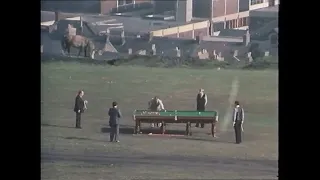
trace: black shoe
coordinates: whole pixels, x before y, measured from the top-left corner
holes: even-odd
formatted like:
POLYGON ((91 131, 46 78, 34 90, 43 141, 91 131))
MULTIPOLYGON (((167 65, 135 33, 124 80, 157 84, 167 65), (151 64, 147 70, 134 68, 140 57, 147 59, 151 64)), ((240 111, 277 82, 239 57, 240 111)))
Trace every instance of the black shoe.
POLYGON ((75 127, 78 129, 82 129, 82 127, 75 127))

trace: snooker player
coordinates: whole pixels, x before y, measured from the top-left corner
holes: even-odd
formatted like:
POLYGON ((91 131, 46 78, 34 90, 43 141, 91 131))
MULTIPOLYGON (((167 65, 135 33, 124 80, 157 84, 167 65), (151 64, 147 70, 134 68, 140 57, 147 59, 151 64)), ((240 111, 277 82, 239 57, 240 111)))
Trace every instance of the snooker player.
MULTIPOLYGON (((205 108, 207 104, 207 96, 204 92, 204 89, 201 88, 199 91, 198 95, 197 96, 196 103, 197 101, 197 111, 201 112, 205 111, 205 108)), ((201 123, 201 128, 204 128, 204 123, 201 123)), ((195 127, 199 127, 199 123, 197 122, 195 127)))
MULTIPOLYGON (((162 100, 158 99, 160 98, 156 96, 148 102, 149 110, 152 111, 159 111, 164 110, 164 106, 162 100)), ((159 123, 158 122, 157 127, 160 127, 161 125, 161 123, 159 123)), ((151 123, 151 127, 154 127, 154 123, 151 123)))

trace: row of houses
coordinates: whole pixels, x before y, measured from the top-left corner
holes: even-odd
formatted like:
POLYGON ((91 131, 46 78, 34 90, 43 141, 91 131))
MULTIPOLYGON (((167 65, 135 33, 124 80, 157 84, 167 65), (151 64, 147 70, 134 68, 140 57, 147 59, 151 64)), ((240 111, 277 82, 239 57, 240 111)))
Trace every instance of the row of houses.
MULTIPOLYGON (((173 24, 172 21, 177 25, 186 25, 201 21, 206 21, 210 22, 206 26, 208 35, 213 35, 214 33, 223 29, 248 29, 249 23, 251 27, 258 26, 261 21, 270 21, 277 19, 279 0, 196 0, 160 0, 117 0, 113 1, 97 0, 88 1, 81 0, 77 1, 42 1, 42 10, 59 10, 63 12, 75 12, 88 13, 88 11, 95 14, 112 15, 127 17, 137 17, 149 20, 161 20, 165 22, 158 22, 155 24, 173 24), (270 7, 269 10, 262 10, 270 7)), ((179 34, 173 30, 168 35, 179 34)), ((150 29, 153 26, 159 26, 149 22, 150 29)), ((166 36, 167 34, 165 34, 158 32, 158 35, 166 36)), ((186 28, 190 28, 188 25, 186 28)))
MULTIPOLYGON (((76 34, 81 34, 91 38, 95 42, 96 48, 100 52, 96 55, 96 59, 113 59, 122 56, 134 54, 145 55, 153 55, 171 57, 197 57, 201 59, 214 59, 221 60, 225 59, 232 60, 237 60, 247 58, 248 50, 250 47, 250 35, 249 31, 243 30, 234 30, 222 31, 221 34, 228 34, 237 33, 237 36, 206 36, 202 37, 198 36, 194 39, 188 38, 164 37, 152 36, 149 34, 134 35, 130 34, 129 35, 122 29, 117 29, 117 31, 111 31, 107 30, 103 33, 95 29, 95 25, 90 20, 89 22, 82 19, 82 22, 73 18, 59 20, 55 25, 56 27, 51 32, 44 30, 41 34, 42 53, 57 55, 61 53, 61 49, 60 42, 61 36, 65 33, 67 28, 71 28, 73 33, 76 34)), ((271 52, 273 48, 267 43, 262 48, 263 51, 271 52)), ((76 55, 77 53, 74 48, 72 54, 76 55)))
MULTIPOLYGON (((42 22, 41 24, 44 29, 48 28, 56 22, 63 19, 68 18, 68 20, 76 20, 80 23, 80 16, 84 22, 88 22, 87 24, 92 27, 91 29, 97 34, 105 32, 107 29, 113 32, 125 31, 127 35, 134 35, 132 36, 150 34, 151 36, 180 38, 185 39, 194 39, 198 36, 202 37, 209 36, 216 36, 231 29, 238 30, 250 30, 250 34, 254 36, 255 39, 261 36, 267 37, 271 31, 277 29, 278 25, 278 6, 274 6, 255 10, 257 11, 251 11, 249 15, 250 21, 249 25, 245 28, 233 28, 234 23, 226 23, 225 28, 218 28, 212 29, 213 24, 208 20, 198 19, 194 19, 189 22, 179 22, 172 20, 165 20, 164 18, 160 19, 160 16, 149 16, 143 17, 130 15, 130 13, 118 15, 89 15, 65 13, 58 13, 42 11, 42 22)), ((239 22, 240 18, 238 18, 239 22)))
MULTIPOLYGON (((105 52, 114 52, 124 54, 142 52, 153 52, 155 46, 157 50, 157 54, 166 55, 171 55, 178 52, 183 56, 196 56, 205 54, 209 54, 214 57, 219 55, 221 57, 234 56, 234 51, 239 56, 246 56, 248 43, 249 45, 251 40, 265 42, 259 42, 264 50, 276 53, 275 46, 270 46, 270 36, 274 37, 278 32, 278 5, 273 6, 269 0, 266 5, 264 0, 257 2, 247 1, 249 10, 240 12, 240 1, 238 1, 238 9, 236 15, 230 14, 231 10, 226 10, 227 14, 222 19, 223 16, 210 18, 185 18, 181 17, 177 19, 177 12, 170 13, 169 9, 159 8, 159 3, 173 3, 169 1, 164 2, 154 1, 152 6, 148 2, 142 2, 132 1, 136 6, 140 6, 140 10, 122 11, 120 12, 116 11, 108 15, 80 13, 67 13, 42 11, 41 14, 42 39, 44 47, 44 51, 60 52, 59 40, 69 25, 75 28, 76 34, 81 34, 92 39, 97 43, 97 47, 105 52), (241 16, 247 16, 250 20, 244 20, 241 16), (227 20, 235 16, 238 18, 231 20, 227 20), (254 6, 263 8, 253 9, 254 6), (161 11, 168 12, 161 15, 161 11), (151 11, 147 9, 152 7, 151 11)), ((180 12, 186 15, 191 12, 195 13, 189 6, 196 7, 195 1, 176 1, 181 4, 169 7, 180 7, 180 12), (185 7, 185 11, 181 11, 181 7, 185 7)), ((214 3, 221 2, 219 0, 209 2, 214 3)), ((129 8, 130 2, 127 6, 120 6, 129 8)), ((228 0, 227 5, 233 1, 228 0)))

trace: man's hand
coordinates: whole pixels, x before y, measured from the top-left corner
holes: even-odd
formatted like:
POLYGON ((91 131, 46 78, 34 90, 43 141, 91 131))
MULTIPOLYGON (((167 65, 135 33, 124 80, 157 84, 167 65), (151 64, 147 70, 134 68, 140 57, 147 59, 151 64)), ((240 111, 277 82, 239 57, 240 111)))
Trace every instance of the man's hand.
POLYGON ((235 126, 235 122, 233 122, 233 126, 235 126))
POLYGON ((89 102, 86 100, 84 100, 84 103, 87 104, 89 102))
POLYGON ((80 110, 78 110, 78 113, 80 113, 80 110))

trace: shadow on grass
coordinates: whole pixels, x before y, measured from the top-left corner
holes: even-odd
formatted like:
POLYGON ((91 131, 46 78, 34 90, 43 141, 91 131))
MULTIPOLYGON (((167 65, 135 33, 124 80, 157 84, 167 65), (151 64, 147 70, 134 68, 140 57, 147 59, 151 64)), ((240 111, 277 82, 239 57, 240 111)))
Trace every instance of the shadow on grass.
POLYGON ((186 136, 182 137, 176 137, 176 139, 181 139, 195 141, 210 142, 220 143, 224 143, 224 144, 226 143, 235 144, 235 142, 230 140, 231 141, 226 141, 222 139, 218 138, 214 138, 212 137, 208 138, 194 137, 191 136, 187 137, 189 136, 186 136))
MULTIPOLYGON (((157 134, 161 134, 160 129, 159 127, 156 127, 152 128, 144 128, 140 130, 140 134, 150 134, 148 133, 157 134)), ((119 132, 121 134, 134 134, 134 127, 121 127, 120 125, 119 132)), ((185 131, 177 130, 166 130, 165 134, 183 135, 185 134, 185 131)), ((111 129, 110 127, 102 127, 101 130, 102 133, 110 133, 111 129)))
POLYGON ((41 124, 41 126, 50 127, 64 128, 74 128, 76 127, 67 126, 57 125, 45 124, 41 124))

